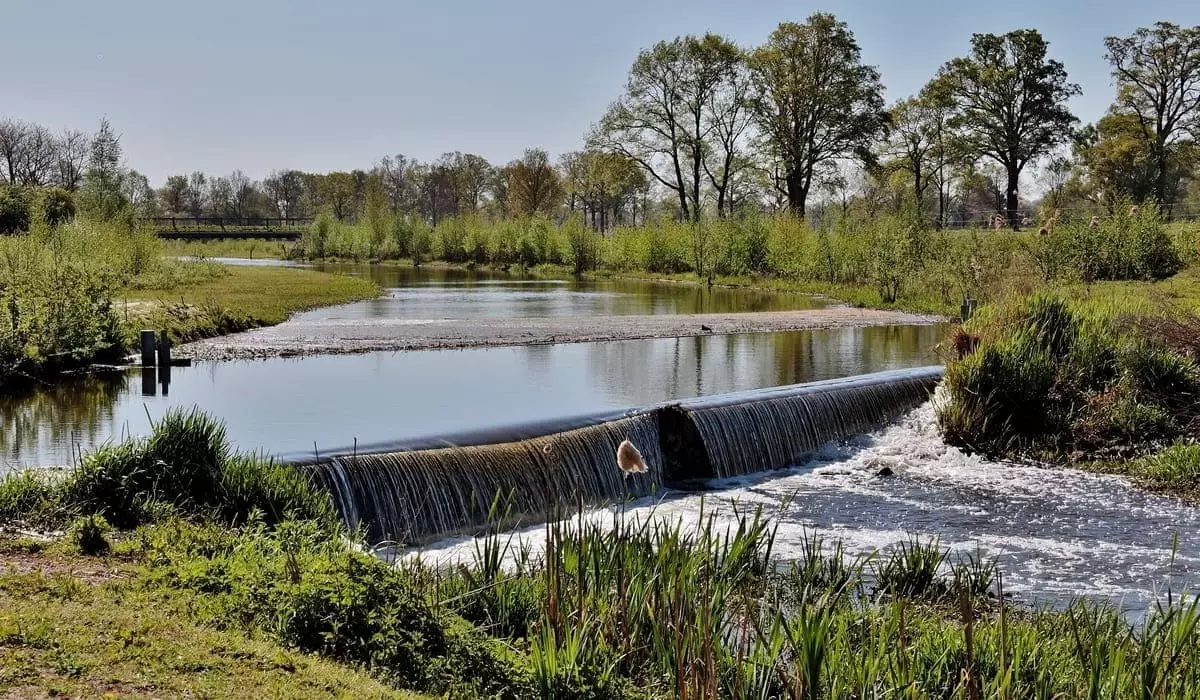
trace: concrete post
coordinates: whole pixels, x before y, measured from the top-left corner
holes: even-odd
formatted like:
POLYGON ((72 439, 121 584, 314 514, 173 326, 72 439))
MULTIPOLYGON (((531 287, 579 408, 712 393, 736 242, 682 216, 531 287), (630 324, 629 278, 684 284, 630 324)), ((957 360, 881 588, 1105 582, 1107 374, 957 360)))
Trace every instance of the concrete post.
POLYGON ((156 345, 156 334, 154 330, 141 330, 141 361, 143 366, 154 366, 156 363, 155 359, 156 345))
POLYGON ((171 342, 166 331, 164 330, 160 332, 157 350, 157 362, 159 367, 169 367, 171 363, 171 358, 170 354, 171 348, 171 342))

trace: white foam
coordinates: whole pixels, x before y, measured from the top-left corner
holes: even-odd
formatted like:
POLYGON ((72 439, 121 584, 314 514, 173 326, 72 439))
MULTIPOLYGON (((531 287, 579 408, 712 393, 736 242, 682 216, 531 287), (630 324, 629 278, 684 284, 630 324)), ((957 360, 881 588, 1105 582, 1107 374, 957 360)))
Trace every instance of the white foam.
MULTIPOLYGON (((721 490, 698 494, 665 494, 661 501, 646 500, 625 506, 627 517, 679 520, 686 526, 698 523, 702 512, 730 525, 735 504, 745 511, 760 506, 778 526, 774 552, 782 561, 799 555, 806 539, 816 532, 830 544, 839 539, 849 554, 868 554, 909 539, 939 537, 943 545, 956 551, 978 551, 999 561, 1007 588, 1029 602, 1060 603, 1073 596, 1086 595, 1109 600, 1135 612, 1144 609, 1162 590, 1187 591, 1200 582, 1200 511, 1177 500, 1140 491, 1119 477, 986 461, 945 445, 938 434, 933 404, 926 404, 881 431, 822 448, 808 462, 788 470, 712 483, 721 490), (893 469, 893 477, 876 476, 884 465, 893 469), (1174 533, 1179 535, 1178 548, 1172 549, 1174 533)), ((470 560, 475 544, 470 538, 443 542, 424 549, 426 559, 444 562, 470 560)), ((514 542, 538 549, 545 530, 540 526, 513 532, 514 542)), ((585 512, 585 520, 610 523, 614 507, 585 512)))

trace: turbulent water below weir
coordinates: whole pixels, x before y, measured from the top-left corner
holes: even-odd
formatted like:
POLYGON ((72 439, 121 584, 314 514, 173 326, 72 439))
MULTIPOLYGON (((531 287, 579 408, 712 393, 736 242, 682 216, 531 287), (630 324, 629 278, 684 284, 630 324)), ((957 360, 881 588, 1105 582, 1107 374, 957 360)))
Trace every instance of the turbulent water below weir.
MULTIPOLYGON (((839 539, 850 554, 868 554, 914 537, 936 537, 951 550, 980 553, 998 560, 1007 590, 1020 602, 1059 606, 1080 595, 1117 604, 1137 618, 1165 591, 1191 591, 1200 581, 1200 511, 1172 499, 1135 490, 1123 479, 1068 470, 1049 470, 985 461, 944 445, 938 435, 932 405, 925 404, 888 428, 825 447, 807 463, 784 471, 712 482, 715 490, 702 493, 666 492, 628 504, 625 517, 654 517, 696 523, 703 513, 732 521, 732 508, 752 509, 760 505, 778 526, 774 552, 782 561, 801 554, 805 537, 823 535, 828 546, 839 539), (894 477, 876 476, 885 464, 894 470, 894 477)), ((470 537, 444 540, 418 550, 427 562, 469 561, 476 545, 470 537)), ((544 530, 539 525, 512 533, 535 549, 540 546, 544 530)), ((611 523, 615 508, 590 510, 583 517, 611 523)))

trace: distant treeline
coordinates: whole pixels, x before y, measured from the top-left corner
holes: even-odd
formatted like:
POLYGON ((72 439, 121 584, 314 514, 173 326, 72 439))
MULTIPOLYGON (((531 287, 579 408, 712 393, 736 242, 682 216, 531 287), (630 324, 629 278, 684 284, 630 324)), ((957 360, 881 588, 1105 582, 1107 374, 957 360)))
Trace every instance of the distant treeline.
POLYGON ((81 208, 143 216, 306 217, 325 212, 347 223, 384 212, 436 223, 453 215, 478 214, 496 220, 536 214, 560 219, 577 212, 596 231, 655 219, 696 220, 705 212, 715 216, 787 209, 802 216, 830 206, 895 212, 914 203, 933 222, 985 221, 1000 213, 1011 225, 1050 217, 1054 210, 1112 211, 1120 201, 1156 202, 1172 211, 1200 209, 1200 29, 1163 22, 1102 43, 1117 91, 1108 112, 1094 124, 1081 125, 1066 103, 1080 92, 1037 29, 971 36, 967 53, 944 64, 917 95, 885 105, 880 70, 862 62, 860 48, 848 26, 830 14, 816 13, 802 23, 782 22, 761 46, 744 48, 717 34, 675 37, 642 51, 631 66, 624 90, 587 133, 585 149, 556 158, 535 147, 503 166, 475 154, 454 152, 425 163, 400 155, 383 157, 370 168, 326 173, 280 170, 257 182, 238 170, 224 177, 200 173, 172 175, 157 188, 121 161, 119 142, 106 123, 95 137, 72 129, 60 133, 15 119, 0 120, 0 183, 11 186, 0 197, 0 228, 16 231, 29 223, 10 212, 33 203, 30 191, 55 187, 81 208), (1033 178, 1040 180, 1036 202, 1020 195, 1033 178))

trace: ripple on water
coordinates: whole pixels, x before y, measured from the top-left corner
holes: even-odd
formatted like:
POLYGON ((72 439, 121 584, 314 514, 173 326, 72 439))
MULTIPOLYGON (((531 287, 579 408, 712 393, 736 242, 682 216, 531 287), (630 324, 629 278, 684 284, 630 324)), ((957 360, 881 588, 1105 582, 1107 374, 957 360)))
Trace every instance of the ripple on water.
MULTIPOLYGON (((1200 580, 1200 511, 1176 500, 1134 489, 1121 478, 1068 470, 1055 470, 986 461, 941 443, 931 403, 882 430, 826 447, 801 466, 770 474, 713 482, 719 490, 698 494, 666 493, 657 503, 644 500, 631 505, 628 515, 698 522, 702 511, 732 522, 732 509, 762 506, 779 526, 774 550, 783 561, 799 555, 813 531, 825 537, 827 546, 839 539, 851 554, 868 554, 913 537, 939 537, 943 545, 957 552, 980 552, 999 561, 1007 590, 1027 603, 1060 605, 1078 594, 1109 601, 1139 616, 1163 591, 1191 591, 1200 580), (883 465, 891 467, 894 477, 875 476, 883 465)), ((455 538, 421 549, 426 560, 443 561, 469 558, 474 548, 471 538, 455 538)), ((536 549, 544 532, 539 526, 514 533, 536 549)), ((612 520, 613 508, 585 513, 587 519, 602 523, 612 520)))

